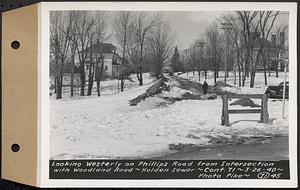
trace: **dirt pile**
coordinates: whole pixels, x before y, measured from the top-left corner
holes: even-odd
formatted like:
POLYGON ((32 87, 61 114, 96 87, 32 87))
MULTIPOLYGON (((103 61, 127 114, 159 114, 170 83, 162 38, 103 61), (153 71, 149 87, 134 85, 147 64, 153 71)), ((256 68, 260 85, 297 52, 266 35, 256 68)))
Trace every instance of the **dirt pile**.
POLYGON ((166 77, 162 77, 162 78, 158 80, 150 87, 146 90, 146 92, 129 101, 130 105, 133 106, 137 105, 140 101, 144 100, 148 97, 151 97, 162 92, 163 90, 168 91, 169 89, 169 87, 164 83, 168 80, 167 79, 166 77))
POLYGON ((261 106, 255 103, 249 98, 241 98, 243 99, 239 99, 230 104, 231 105, 238 105, 246 107, 246 106, 253 107, 261 107, 261 106))
POLYGON ((214 99, 218 96, 214 93, 210 93, 210 91, 208 91, 209 94, 204 95, 203 93, 202 86, 200 83, 194 82, 189 80, 174 76, 163 76, 162 78, 158 80, 151 86, 146 90, 146 92, 129 101, 130 106, 135 106, 140 102, 148 97, 154 97, 154 96, 162 99, 166 101, 166 104, 162 104, 160 101, 160 105, 164 105, 171 104, 177 101, 188 100, 188 99, 193 100, 209 100, 214 99))

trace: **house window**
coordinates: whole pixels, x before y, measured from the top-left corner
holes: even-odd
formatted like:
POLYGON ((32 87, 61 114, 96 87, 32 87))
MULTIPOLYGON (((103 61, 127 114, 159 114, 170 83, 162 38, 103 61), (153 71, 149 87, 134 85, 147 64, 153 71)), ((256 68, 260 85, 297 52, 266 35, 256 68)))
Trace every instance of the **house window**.
POLYGON ((106 64, 105 69, 106 70, 108 70, 108 66, 106 64))

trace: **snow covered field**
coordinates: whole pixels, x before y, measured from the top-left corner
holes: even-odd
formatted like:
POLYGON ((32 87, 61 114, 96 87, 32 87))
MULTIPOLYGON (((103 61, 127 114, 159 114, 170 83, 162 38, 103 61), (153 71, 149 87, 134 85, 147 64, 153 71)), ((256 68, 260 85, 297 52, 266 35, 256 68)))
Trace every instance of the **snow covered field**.
MULTIPOLYGON (((76 98, 64 98, 60 100, 55 100, 52 96, 50 99, 50 146, 52 159, 104 159, 125 158, 129 159, 159 157, 173 152, 169 148, 169 144, 186 144, 188 143, 205 146, 211 144, 216 139, 226 142, 234 139, 267 136, 269 137, 278 136, 288 136, 288 101, 286 104, 286 119, 281 119, 282 100, 272 101, 270 98, 268 103, 270 122, 269 124, 259 123, 260 114, 230 115, 230 127, 225 127, 221 125, 221 117, 222 101, 220 97, 214 100, 183 100, 170 105, 159 107, 156 106, 161 99, 157 97, 153 97, 149 98, 135 106, 129 106, 129 100, 143 93, 152 84, 152 80, 149 76, 145 76, 145 86, 138 86, 136 78, 134 78, 135 82, 130 85, 124 92, 99 97, 95 96, 76 98)), ((263 83, 263 73, 258 73, 257 75, 255 88, 250 89, 248 83, 241 89, 241 93, 264 93, 266 88, 263 83)), ((275 78, 274 74, 269 78, 268 85, 277 85, 283 81, 283 73, 280 73, 280 78, 275 78)), ((197 74, 193 78, 191 72, 188 77, 184 74, 181 75, 182 78, 189 78, 194 81, 198 81, 197 74)), ((213 76, 211 72, 208 81, 209 86, 213 84, 213 76)), ((232 79, 228 79, 228 83, 233 84, 232 79)), ((200 82, 204 82, 203 77, 200 82)))

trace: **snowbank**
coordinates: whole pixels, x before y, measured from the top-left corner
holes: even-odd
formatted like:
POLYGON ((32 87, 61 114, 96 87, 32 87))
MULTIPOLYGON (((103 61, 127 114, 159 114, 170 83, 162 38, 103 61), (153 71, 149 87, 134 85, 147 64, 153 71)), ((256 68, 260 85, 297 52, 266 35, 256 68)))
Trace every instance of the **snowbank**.
MULTIPOLYGON (((177 97, 187 92, 194 93, 199 89, 195 84, 192 91, 179 88, 180 84, 172 83, 173 87, 169 92, 164 92, 159 95, 147 98, 147 101, 142 101, 136 106, 130 106, 127 101, 145 92, 153 83, 149 83, 143 86, 139 86, 135 83, 133 88, 117 94, 98 97, 94 96, 77 98, 65 98, 61 100, 50 99, 50 150, 52 159, 130 159, 159 157, 174 151, 169 149, 171 144, 191 144, 203 146, 209 145, 218 142, 229 142, 236 139, 259 137, 288 136, 289 123, 288 122, 289 117, 287 111, 285 119, 281 119, 281 111, 282 101, 268 101, 269 117, 270 117, 269 124, 259 123, 260 118, 259 114, 230 115, 230 127, 225 127, 221 125, 221 117, 222 101, 220 97, 212 101, 194 100, 184 100, 169 104, 162 97, 166 96, 177 97)), ((241 88, 242 93, 258 93, 263 92, 265 87, 262 79, 257 75, 257 88, 251 89, 250 90, 246 87, 241 88)), ((240 105, 229 106, 229 109, 244 109, 240 105)), ((285 109, 288 110, 289 104, 287 100, 285 109)), ((260 104, 259 100, 254 100, 255 104, 260 104)), ((281 80, 276 78, 274 83, 281 80)))
MULTIPOLYGON (((225 127, 220 125, 221 119, 221 108, 222 102, 220 98, 211 101, 185 100, 178 102, 166 107, 155 107, 150 100, 134 107, 128 106, 128 99, 134 97, 144 91, 146 86, 137 89, 114 95, 100 98, 81 99, 69 101, 51 101, 50 125, 51 129, 50 143, 51 157, 54 159, 91 159, 96 158, 100 159, 109 158, 148 158, 160 156, 170 153, 169 144, 186 144, 207 145, 212 143, 211 140, 215 138, 228 140, 245 135, 250 135, 254 136, 261 135, 273 136, 278 135, 288 135, 288 119, 279 119, 281 102, 269 102, 270 125, 264 124, 258 122, 260 116, 256 114, 250 115, 234 115, 230 116, 231 127, 225 127)), ((155 97, 151 97, 152 100, 157 101, 155 97)), ((288 103, 285 108, 288 110, 288 103)))

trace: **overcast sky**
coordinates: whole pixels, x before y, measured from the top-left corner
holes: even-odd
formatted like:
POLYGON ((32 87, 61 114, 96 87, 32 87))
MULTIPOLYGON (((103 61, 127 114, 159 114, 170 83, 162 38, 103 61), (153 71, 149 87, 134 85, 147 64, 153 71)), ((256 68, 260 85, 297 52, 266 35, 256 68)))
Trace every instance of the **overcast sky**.
MULTIPOLYGON (((209 24, 218 18, 219 18, 224 14, 229 12, 221 11, 199 11, 195 12, 189 11, 163 11, 164 18, 170 23, 171 27, 176 33, 176 43, 181 51, 182 50, 188 48, 195 40, 200 39, 202 34, 204 34, 209 24)), ((275 25, 274 23, 274 28, 275 28, 283 23, 288 23, 288 14, 280 14, 277 18, 275 25)))
POLYGON ((166 12, 164 13, 166 18, 169 22, 174 31, 177 33, 177 42, 176 42, 180 49, 184 49, 189 47, 195 40, 200 38, 202 33, 204 33, 209 24, 217 18, 221 16, 224 12, 200 11, 202 12, 166 12))

